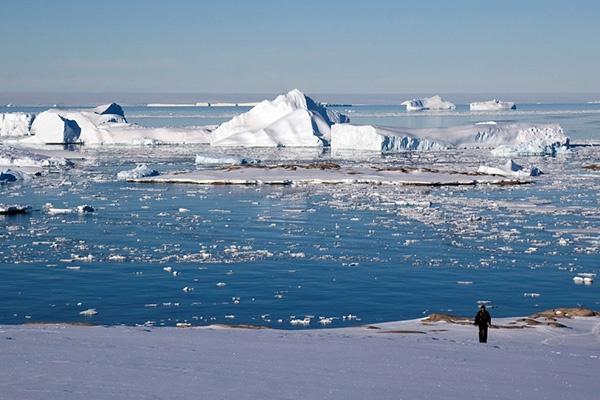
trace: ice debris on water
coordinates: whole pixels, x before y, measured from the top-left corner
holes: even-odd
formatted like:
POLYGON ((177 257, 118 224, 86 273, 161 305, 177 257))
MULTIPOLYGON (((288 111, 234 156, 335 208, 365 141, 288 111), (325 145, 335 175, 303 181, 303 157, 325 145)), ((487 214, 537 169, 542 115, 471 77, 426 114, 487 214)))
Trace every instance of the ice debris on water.
POLYGON ((151 168, 146 164, 140 162, 134 169, 121 171, 117 173, 117 179, 119 180, 138 179, 146 177, 158 176, 159 172, 151 168))
POLYGON ((94 308, 90 308, 92 309, 89 309, 82 311, 79 313, 80 315, 88 317, 93 316, 98 314, 97 310, 94 308))
POLYGON ((31 207, 27 205, 8 205, 0 204, 0 215, 13 215, 24 214, 28 213, 31 209, 31 207))

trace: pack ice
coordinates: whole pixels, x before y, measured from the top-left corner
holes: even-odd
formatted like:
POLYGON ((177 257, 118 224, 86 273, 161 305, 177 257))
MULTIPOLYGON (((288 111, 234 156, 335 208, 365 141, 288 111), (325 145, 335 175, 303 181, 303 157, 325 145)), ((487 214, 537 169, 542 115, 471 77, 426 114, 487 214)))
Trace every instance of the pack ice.
POLYGON ((286 146, 299 147, 311 147, 328 145, 331 137, 331 126, 335 124, 350 121, 345 115, 327 109, 296 89, 271 101, 265 100, 260 103, 247 112, 237 116, 219 126, 214 132, 210 144, 214 146, 257 147, 282 147, 286 146))
POLYGON ((400 104, 406 106, 406 111, 414 111, 437 110, 452 110, 456 108, 455 104, 448 101, 443 100, 439 95, 437 95, 427 98, 423 98, 408 100, 400 104))
POLYGON ((492 149, 492 153, 496 155, 551 155, 569 146, 569 139, 558 124, 536 124, 514 123, 504 124, 486 123, 444 128, 436 128, 416 129, 383 127, 368 125, 337 124, 332 127, 331 134, 331 143, 332 151, 343 150, 387 152, 395 152, 411 150, 482 149, 492 149))
POLYGON ((471 111, 488 111, 513 110, 517 108, 514 102, 506 102, 495 99, 487 101, 479 102, 473 102, 469 105, 471 111))

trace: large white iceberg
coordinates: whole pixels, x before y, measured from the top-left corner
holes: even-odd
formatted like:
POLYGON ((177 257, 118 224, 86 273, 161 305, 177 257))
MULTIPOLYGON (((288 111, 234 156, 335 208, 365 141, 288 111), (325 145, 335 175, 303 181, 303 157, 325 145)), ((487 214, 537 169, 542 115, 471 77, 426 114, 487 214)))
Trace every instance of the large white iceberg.
POLYGON ((33 122, 31 132, 34 136, 25 139, 24 143, 49 144, 61 144, 70 143, 90 145, 128 145, 151 144, 208 144, 210 140, 210 134, 215 126, 175 128, 149 128, 127 123, 123 110, 118 104, 112 103, 96 107, 92 110, 83 110, 79 111, 52 109, 40 113, 33 122))
POLYGON ((514 102, 506 102, 495 99, 494 100, 479 102, 474 102, 470 103, 470 111, 488 111, 513 110, 517 108, 514 102))
POLYGON ((30 128, 34 119, 34 114, 19 112, 13 113, 0 113, 0 137, 5 136, 17 137, 20 136, 26 136, 30 134, 30 128))
POLYGON ((516 123, 506 124, 486 123, 444 128, 415 129, 382 127, 368 125, 362 126, 347 124, 337 124, 332 127, 331 134, 331 151, 344 150, 373 151, 380 152, 394 152, 414 150, 477 149, 507 149, 506 155, 522 154, 533 155, 554 154, 560 149, 568 147, 569 139, 558 124, 534 124, 516 123))
POLYGON ((439 95, 437 95, 427 98, 414 99, 405 101, 400 104, 406 106, 406 111, 413 111, 436 110, 452 110, 456 108, 455 104, 448 101, 443 100, 439 95))
POLYGON ((342 122, 348 122, 348 117, 325 108, 298 90, 293 90, 286 94, 279 96, 272 101, 264 100, 249 111, 235 117, 219 126, 213 133, 211 145, 218 146, 273 147, 285 146, 300 147, 311 147, 328 145, 330 141, 330 130, 332 125, 342 122))

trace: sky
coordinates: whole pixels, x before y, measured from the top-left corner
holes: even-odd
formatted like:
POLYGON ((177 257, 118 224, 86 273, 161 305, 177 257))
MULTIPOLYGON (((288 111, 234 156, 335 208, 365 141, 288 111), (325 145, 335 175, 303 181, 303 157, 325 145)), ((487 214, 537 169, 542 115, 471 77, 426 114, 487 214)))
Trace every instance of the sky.
POLYGON ((55 92, 139 93, 277 93, 296 88, 313 93, 381 93, 600 92, 600 2, 579 0, 561 1, 514 0, 398 1, 390 0, 264 1, 104 0, 99 2, 67 0, 12 1, 2 0, 1 19, 0 93, 55 92))

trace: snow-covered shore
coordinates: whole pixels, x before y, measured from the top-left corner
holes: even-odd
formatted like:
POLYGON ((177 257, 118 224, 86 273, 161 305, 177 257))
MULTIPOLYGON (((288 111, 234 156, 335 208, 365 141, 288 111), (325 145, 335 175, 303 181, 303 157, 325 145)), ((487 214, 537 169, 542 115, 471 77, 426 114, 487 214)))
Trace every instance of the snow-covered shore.
POLYGON ((172 399, 202 398, 219 399, 295 398, 320 399, 463 399, 481 396, 487 399, 592 399, 600 388, 597 373, 600 361, 600 317, 558 318, 565 327, 528 323, 512 318, 495 319, 488 344, 477 344, 477 329, 468 323, 430 322, 416 320, 342 329, 288 331, 265 329, 236 329, 217 327, 184 329, 113 326, 33 325, 0 326, 0 351, 4 372, 0 377, 3 398, 20 399, 115 399, 165 398, 172 399))

